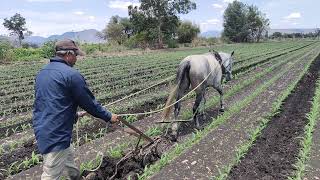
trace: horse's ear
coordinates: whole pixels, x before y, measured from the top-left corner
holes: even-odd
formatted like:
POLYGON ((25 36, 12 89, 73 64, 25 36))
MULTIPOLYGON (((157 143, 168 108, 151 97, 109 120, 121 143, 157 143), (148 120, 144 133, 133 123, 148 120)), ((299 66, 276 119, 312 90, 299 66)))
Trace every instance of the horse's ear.
POLYGON ((234 51, 232 51, 231 56, 234 56, 234 51))
POLYGON ((212 49, 211 52, 215 54, 218 53, 216 50, 212 49))

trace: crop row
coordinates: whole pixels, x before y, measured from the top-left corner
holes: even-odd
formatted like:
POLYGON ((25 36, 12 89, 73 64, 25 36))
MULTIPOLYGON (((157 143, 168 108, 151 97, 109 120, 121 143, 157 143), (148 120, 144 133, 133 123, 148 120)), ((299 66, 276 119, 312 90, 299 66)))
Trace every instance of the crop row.
MULTIPOLYGON (((228 92, 226 95, 227 96, 229 95, 230 96, 241 89, 240 87, 245 87, 245 85, 249 82, 254 82, 254 80, 249 78, 244 82, 244 84, 243 85, 239 85, 233 88, 236 89, 233 93, 229 94, 228 92)), ((278 67, 281 63, 285 63, 281 61, 280 61, 272 66, 273 68, 278 67)), ((256 75, 254 79, 259 79, 257 78, 261 77, 262 73, 260 73, 256 75)), ((264 73, 269 72, 273 69, 267 68, 269 69, 264 70, 264 73)), ((215 98, 215 103, 219 102, 218 101, 218 98, 215 98)), ((290 59, 291 58, 287 58, 286 61, 289 61, 290 59)), ((292 57, 292 54, 289 56, 292 57)))

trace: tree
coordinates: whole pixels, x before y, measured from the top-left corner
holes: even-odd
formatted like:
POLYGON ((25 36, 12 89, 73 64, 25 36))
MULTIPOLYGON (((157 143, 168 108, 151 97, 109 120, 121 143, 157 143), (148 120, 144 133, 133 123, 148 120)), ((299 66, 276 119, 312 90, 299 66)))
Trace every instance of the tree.
POLYGON ((250 35, 250 39, 253 41, 259 42, 262 36, 262 33, 266 31, 266 30, 269 26, 269 19, 265 18, 265 16, 260 12, 256 6, 252 5, 248 7, 247 18, 247 26, 249 30, 250 35))
POLYGON ((109 41, 113 42, 117 42, 119 45, 124 43, 123 42, 128 38, 129 38, 132 32, 132 25, 128 18, 122 18, 118 16, 112 16, 107 26, 103 31, 102 36, 109 41))
POLYGON ((303 38, 304 37, 303 33, 293 33, 293 37, 296 38, 303 38))
POLYGON ((272 35, 273 38, 281 38, 283 36, 281 32, 274 32, 272 35))
POLYGON ((192 10, 196 9, 196 5, 193 1, 189 0, 140 0, 141 4, 139 8, 130 6, 128 8, 130 19, 134 26, 134 33, 148 32, 146 33, 150 37, 145 37, 149 40, 155 39, 153 37, 157 38, 158 47, 161 48, 163 47, 163 39, 172 39, 177 30, 178 24, 179 26, 179 21, 178 14, 187 14, 192 10))
POLYGON ((52 40, 45 42, 42 46, 41 48, 43 57, 45 58, 49 58, 54 57, 55 53, 55 45, 57 41, 58 40, 52 40))
POLYGON ((178 36, 178 42, 181 43, 191 43, 193 39, 197 36, 198 33, 200 33, 200 28, 196 25, 193 24, 189 21, 184 21, 186 22, 181 22, 178 28, 177 34, 178 36))
POLYGON ((293 38, 295 36, 292 34, 288 33, 284 33, 283 36, 285 38, 293 38))
POLYGON ((133 33, 133 24, 131 23, 129 18, 121 18, 120 20, 120 24, 122 25, 124 29, 123 30, 125 35, 126 33, 127 37, 127 38, 131 38, 130 37, 133 33))
POLYGON ((250 41, 255 42, 259 42, 260 40, 266 32, 269 26, 270 22, 260 10, 254 5, 249 6, 241 2, 237 1, 233 1, 233 3, 230 3, 225 11, 224 16, 224 29, 223 36, 234 42, 245 42, 250 41))
POLYGON ((11 31, 10 35, 17 35, 19 40, 19 44, 21 47, 22 41, 24 39, 25 35, 31 35, 32 33, 31 31, 27 31, 27 28, 25 26, 26 22, 25 18, 20 15, 20 14, 17 13, 9 19, 5 18, 4 21, 3 25, 10 31, 11 31), (24 34, 24 32, 27 32, 27 34, 24 34))
POLYGON ((317 28, 315 32, 316 38, 317 36, 319 40, 320 38, 320 28, 317 28))
POLYGON ((234 42, 243 42, 247 41, 247 36, 248 38, 249 33, 247 25, 246 5, 244 3, 237 1, 233 1, 233 3, 230 3, 226 9, 224 13, 224 24, 223 22, 224 29, 223 36, 234 42))

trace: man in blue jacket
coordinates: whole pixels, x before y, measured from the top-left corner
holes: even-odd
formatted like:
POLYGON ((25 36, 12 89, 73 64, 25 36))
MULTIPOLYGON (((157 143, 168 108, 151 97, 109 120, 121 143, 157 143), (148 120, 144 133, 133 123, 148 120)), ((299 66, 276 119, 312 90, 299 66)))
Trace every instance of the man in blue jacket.
POLYGON ((72 40, 67 39, 56 42, 56 57, 50 59, 50 63, 43 67, 37 75, 35 82, 35 99, 33 113, 33 127, 37 142, 38 148, 44 159, 43 168, 43 173, 41 177, 44 180, 59 179, 64 169, 67 170, 68 174, 71 179, 79 179, 80 173, 74 161, 73 148, 70 144, 72 135, 73 125, 78 117, 86 114, 84 113, 77 114, 77 108, 80 107, 93 116, 101 119, 105 121, 114 123, 118 122, 117 115, 109 112, 97 102, 94 96, 87 86, 84 78, 78 71, 71 67, 77 62, 77 55, 85 55, 72 40))

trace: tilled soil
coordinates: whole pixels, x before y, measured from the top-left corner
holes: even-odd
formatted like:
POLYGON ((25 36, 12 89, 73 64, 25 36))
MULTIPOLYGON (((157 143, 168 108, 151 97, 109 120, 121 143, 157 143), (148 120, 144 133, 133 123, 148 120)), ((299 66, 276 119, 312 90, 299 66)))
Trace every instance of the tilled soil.
MULTIPOLYGON (((129 159, 127 164, 126 162, 126 169, 119 173, 118 179, 119 178, 120 179, 127 178, 129 174, 131 178, 132 179, 138 179, 137 174, 139 174, 143 171, 140 170, 145 168, 145 163, 142 163, 140 158, 134 158, 134 160, 130 159, 129 159)), ((192 124, 190 123, 186 123, 180 130, 180 140, 181 140, 187 137, 192 131, 192 124)), ((210 122, 211 119, 217 115, 217 110, 206 111, 207 116, 203 118, 203 120, 202 124, 206 124, 210 122)), ((99 174, 103 174, 103 167, 101 171, 101 169, 97 172, 88 175, 86 179, 94 180, 95 179, 99 179, 99 174)), ((159 158, 161 154, 155 154, 151 157, 152 161, 151 159, 147 164, 148 165, 159 159, 159 158)), ((252 89, 255 89, 256 84, 262 84, 265 79, 266 81, 269 77, 269 75, 258 80, 258 82, 254 85, 252 89)), ((163 174, 162 173, 161 178, 168 178, 168 176, 163 176, 163 174)), ((247 94, 248 93, 244 93, 245 95, 240 97, 244 98, 247 94)), ((169 149, 175 146, 168 146, 167 148, 169 149)), ((270 73, 271 77, 274 73, 270 73)), ((105 177, 101 179, 109 179, 105 177)))
MULTIPOLYGON (((8 169, 10 165, 14 162, 19 162, 23 160, 27 157, 30 158, 33 151, 37 154, 39 153, 35 140, 35 139, 32 140, 24 143, 23 146, 15 149, 12 152, 6 153, 0 156, 0 169, 8 169)), ((90 126, 84 126, 81 128, 79 128, 79 145, 82 145, 86 143, 84 138, 85 136, 90 139, 94 139, 93 134, 95 133, 99 133, 99 129, 105 127, 106 124, 103 122, 95 120, 92 121, 95 121, 91 123, 90 126)), ((144 110, 150 110, 154 108, 159 104, 165 102, 165 99, 161 99, 154 103, 150 102, 140 107, 131 110, 131 113, 138 112, 142 112, 141 108, 144 108, 144 110)), ((74 143, 76 139, 76 132, 73 132, 72 138, 74 143)), ((114 131, 111 127, 110 129, 109 127, 108 132, 114 131)), ((140 117, 141 120, 144 117, 140 117)))
MULTIPOLYGON (((286 54, 289 53, 305 48, 313 45, 315 42, 312 43, 309 43, 305 45, 297 47, 290 47, 294 49, 289 50, 291 51, 281 53, 275 56, 270 57, 260 62, 255 63, 245 67, 235 70, 234 73, 236 73, 244 71, 250 68, 267 62, 275 58, 286 54)), ((15 129, 15 132, 11 131, 9 131, 9 136, 15 133, 18 133, 23 131, 23 128, 22 130, 21 125, 26 125, 31 123, 31 119, 27 119, 29 120, 20 123, 14 124, 4 127, 0 128, 0 137, 5 137, 6 131, 8 129, 15 129)), ((137 109, 133 109, 128 112, 130 112, 134 113, 137 109)), ((20 113, 22 115, 26 113, 20 113)), ((139 111, 142 108, 138 109, 139 111)), ((161 87, 163 86, 162 84, 161 87)), ((147 109, 142 109, 145 110, 147 109)), ((290 49, 289 47, 288 49, 290 49)), ((165 82, 164 84, 166 84, 165 82)), ((105 101, 104 99, 103 101, 105 101)), ((155 106, 156 108, 156 105, 155 106)))
MULTIPOLYGON (((206 124, 211 121, 212 117, 215 117, 217 115, 218 109, 213 109, 206 112, 206 117, 207 118, 203 119, 203 125, 206 124)), ((183 128, 182 133, 183 134, 189 135, 190 132, 193 132, 193 129, 187 128, 183 128)), ((97 149, 97 144, 99 147, 101 144, 105 144, 109 141, 107 139, 106 142, 100 142, 95 145, 95 149, 97 149), (99 143, 100 145, 98 145, 99 143)), ((37 172, 38 170, 38 168, 34 168, 27 171, 28 174, 33 171, 37 172)), ((136 123, 140 125, 139 126, 143 127, 145 126, 143 122, 138 122, 136 123)), ((159 120, 158 117, 151 117, 151 119, 155 119, 152 121, 159 120)), ((232 83, 241 82, 241 79, 237 80, 232 83)), ((253 71, 246 75, 252 74, 252 75, 256 73, 253 71)), ((260 72, 261 68, 259 68, 254 71, 260 72)), ((261 67, 266 67, 270 65, 267 64, 261 67)), ((87 153, 86 152, 87 156, 86 154, 87 157, 92 157, 87 153)), ((186 106, 191 107, 189 106, 193 104, 191 103, 186 106)), ((193 126, 193 123, 188 124, 191 126, 193 126)), ((117 137, 123 137, 118 135, 117 135, 117 137)), ((186 136, 182 136, 182 138, 184 137, 186 136)), ((100 148, 103 149, 103 148, 104 147, 100 148)), ((21 177, 21 175, 18 176, 21 177)), ((146 126, 149 127, 151 126, 146 126)), ((90 151, 85 151, 88 152, 90 151)), ((89 159, 91 158, 86 158, 89 159)), ((85 148, 84 146, 83 148, 85 148)), ((94 158, 93 156, 92 158, 94 158)), ((24 172, 23 174, 25 174, 24 172)))
MULTIPOLYGON (((305 62, 312 60, 310 59, 302 59, 290 71, 286 73, 274 84, 268 88, 268 90, 261 94, 252 102, 241 110, 241 112, 234 116, 225 123, 221 125, 216 129, 211 132, 198 143, 175 159, 175 160, 165 167, 158 173, 154 175, 151 179, 208 179, 218 175, 221 169, 232 162, 235 156, 237 148, 244 142, 249 139, 250 130, 252 130, 259 126, 260 118, 266 116, 271 111, 272 103, 278 96, 280 92, 284 91, 291 82, 298 77, 299 72, 303 67, 305 62)), ((254 89, 245 93, 247 96, 251 94, 254 89)), ((228 104, 232 103, 232 100, 226 103, 228 104)), ((275 72, 270 77, 275 76, 275 72)), ((239 99, 233 99, 239 102, 239 99)), ((252 167, 246 167, 249 169, 252 167)))
POLYGON ((306 115, 310 110, 311 106, 311 102, 314 95, 316 85, 316 81, 319 76, 320 60, 320 55, 310 68, 308 73, 304 76, 297 86, 292 94, 287 98, 282 107, 281 113, 280 113, 273 117, 266 127, 262 132, 261 136, 256 140, 255 145, 251 147, 247 154, 237 166, 233 167, 230 174, 229 179, 242 179, 246 180, 253 179, 286 179, 294 169, 293 165, 296 160, 300 146, 300 136, 303 136, 304 128, 307 122, 306 115))
POLYGON ((95 172, 91 172, 85 171, 82 177, 85 180, 95 180, 112 179, 110 178, 117 179, 129 179, 134 180, 138 179, 138 174, 142 173, 146 166, 151 164, 158 160, 161 156, 163 152, 167 151, 173 144, 170 140, 164 137, 158 137, 152 145, 146 144, 144 149, 139 149, 130 151, 130 154, 127 153, 122 159, 113 159, 109 157, 104 157, 101 165, 99 169, 95 172))

